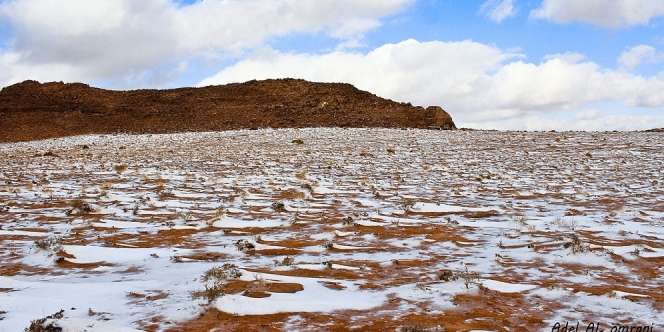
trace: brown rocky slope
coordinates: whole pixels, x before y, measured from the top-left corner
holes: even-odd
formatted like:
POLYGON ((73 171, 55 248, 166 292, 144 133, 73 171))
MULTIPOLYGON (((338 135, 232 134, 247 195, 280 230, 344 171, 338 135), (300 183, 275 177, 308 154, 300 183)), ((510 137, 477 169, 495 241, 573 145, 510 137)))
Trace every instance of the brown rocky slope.
POLYGON ((57 82, 44 84, 34 81, 27 81, 6 87, 0 91, 0 142, 23 141, 86 134, 125 133, 167 133, 189 131, 215 131, 248 128, 351 127, 394 127, 457 129, 449 114, 439 107, 422 108, 381 98, 347 84, 333 83, 316 83, 293 79, 279 79, 195 88, 184 88, 168 90, 150 90, 116 91, 100 89, 79 83, 66 84, 57 82))

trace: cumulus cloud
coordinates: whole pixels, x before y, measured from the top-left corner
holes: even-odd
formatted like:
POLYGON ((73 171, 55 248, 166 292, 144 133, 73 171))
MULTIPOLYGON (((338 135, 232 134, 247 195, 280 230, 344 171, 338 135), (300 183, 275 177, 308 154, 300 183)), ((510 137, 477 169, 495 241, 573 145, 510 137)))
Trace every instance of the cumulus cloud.
POLYGON ((620 109, 620 107, 613 108, 606 105, 602 105, 602 110, 590 107, 590 108, 571 111, 558 112, 547 114, 524 114, 518 117, 497 120, 475 121, 466 122, 465 126, 473 128, 494 128, 524 130, 617 130, 641 130, 664 127, 664 118, 659 114, 652 112, 620 109))
POLYGON ((540 6, 531 12, 532 17, 544 19, 559 23, 566 23, 577 22, 586 23, 602 27, 615 28, 630 26, 647 24, 654 18, 664 15, 664 1, 660 0, 544 0, 540 6))
POLYGON ((653 47, 649 45, 637 45, 623 52, 619 57, 618 62, 622 68, 627 70, 631 70, 643 63, 654 63, 664 61, 664 53, 660 53, 653 47))
POLYGON ((480 11, 493 21, 499 23, 508 18, 515 15, 516 11, 513 0, 486 0, 481 6, 480 11))
POLYGON ((44 76, 54 79, 76 79, 85 80, 138 75, 161 64, 189 57, 215 57, 238 54, 244 50, 264 44, 268 39, 295 33, 322 33, 342 41, 359 39, 365 32, 378 26, 382 17, 392 14, 406 6, 412 0, 200 0, 186 6, 175 0, 66 0, 10 0, 0 2, 0 20, 8 25, 15 34, 9 49, 4 52, 1 66, 7 67, 7 63, 12 63, 11 79, 0 82, 6 84, 29 77, 44 76), (43 68, 56 68, 52 76, 43 68))
POLYGON ((664 107, 664 73, 649 77, 638 76, 621 70, 606 69, 575 54, 563 54, 546 57, 542 62, 526 62, 522 54, 515 54, 487 45, 471 41, 448 42, 407 40, 399 43, 383 45, 367 53, 338 51, 324 54, 301 54, 272 51, 254 56, 238 62, 203 81, 199 85, 217 84, 269 78, 294 77, 326 82, 349 82, 361 89, 370 91, 384 97, 426 105, 442 105, 450 111, 461 124, 470 123, 481 128, 503 123, 502 128, 512 128, 512 119, 535 114, 539 116, 589 107, 597 103, 617 103, 625 107, 654 108, 661 112, 664 107))

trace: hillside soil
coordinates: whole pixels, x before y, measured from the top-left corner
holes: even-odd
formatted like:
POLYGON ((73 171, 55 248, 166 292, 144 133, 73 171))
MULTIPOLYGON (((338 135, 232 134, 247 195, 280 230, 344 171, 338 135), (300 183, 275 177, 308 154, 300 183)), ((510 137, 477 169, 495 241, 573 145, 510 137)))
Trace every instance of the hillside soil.
POLYGON ((439 107, 419 107, 384 99, 346 84, 332 83, 314 83, 302 80, 282 79, 250 82, 198 88, 185 88, 166 90, 111 91, 92 87, 79 83, 66 84, 57 82, 41 84, 34 81, 28 81, 4 88, 0 93, 0 142, 13 142, 88 134, 131 133, 167 133, 213 131, 256 128, 353 127, 417 128, 457 129, 449 114, 439 107))

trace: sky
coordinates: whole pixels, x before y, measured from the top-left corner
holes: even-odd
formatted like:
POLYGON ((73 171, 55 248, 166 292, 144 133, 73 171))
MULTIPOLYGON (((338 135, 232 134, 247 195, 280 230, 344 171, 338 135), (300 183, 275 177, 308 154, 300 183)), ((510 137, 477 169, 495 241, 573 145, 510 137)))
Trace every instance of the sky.
POLYGON ((27 80, 79 82, 110 89, 165 88, 214 85, 258 79, 291 77, 323 82, 345 82, 383 97, 424 106, 440 105, 450 113, 459 127, 490 129, 545 130, 631 130, 664 127, 664 0, 254 0, 0 0, 0 87, 27 80))

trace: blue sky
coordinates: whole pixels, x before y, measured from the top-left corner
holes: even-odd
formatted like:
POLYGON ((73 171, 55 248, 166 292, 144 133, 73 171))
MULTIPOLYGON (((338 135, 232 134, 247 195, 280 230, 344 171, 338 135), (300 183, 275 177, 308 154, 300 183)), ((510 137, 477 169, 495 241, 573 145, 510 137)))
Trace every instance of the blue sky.
POLYGON ((652 126, 664 126, 664 78, 664 0, 484 0, 480 1, 440 0, 147 0, 139 2, 128 0, 105 1, 100 0, 0 0, 0 86, 27 79, 87 82, 98 86, 116 89, 191 86, 288 76, 320 81, 345 81, 384 97, 421 104, 442 104, 464 125, 483 128, 522 129, 636 129, 652 126))
MULTIPOLYGON (((621 28, 604 28, 585 23, 556 24, 547 21, 530 18, 530 12, 540 6, 540 1, 516 1, 517 10, 514 16, 499 23, 493 22, 479 11, 483 1, 473 0, 416 0, 402 11, 385 18, 381 27, 365 34, 359 50, 369 50, 387 43, 395 43, 412 37, 420 41, 441 40, 471 40, 496 46, 502 49, 519 49, 532 61, 538 61, 551 54, 570 52, 578 52, 604 67, 616 67, 618 58, 623 51, 635 45, 648 44, 664 49, 664 16, 656 17, 647 24, 621 28)), ((271 38, 268 42, 273 48, 286 52, 301 52, 316 53, 334 50, 340 41, 323 33, 298 33, 293 35, 271 38)), ((635 71, 644 74, 654 74, 662 70, 662 64, 641 64, 635 71)), ((198 74, 202 80, 209 68, 204 68, 202 72, 196 73, 178 83, 187 85, 187 79, 195 79, 198 74)), ((188 4, 196 1, 190 0, 181 3, 188 4)))
POLYGON ((459 40, 468 39, 497 46, 504 49, 519 48, 533 60, 538 60, 549 54, 569 52, 578 52, 584 54, 603 66, 615 66, 617 57, 627 48, 639 44, 655 44, 662 42, 664 27, 662 18, 655 18, 647 25, 618 29, 606 29, 583 23, 557 24, 542 20, 529 18, 530 12, 540 5, 540 1, 524 1, 516 3, 517 9, 515 16, 498 23, 489 20, 478 11, 483 1, 434 0, 418 1, 414 6, 386 24, 384 28, 368 34, 369 44, 374 46, 413 37, 422 40, 459 40))

